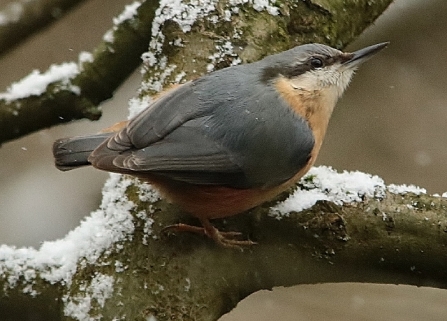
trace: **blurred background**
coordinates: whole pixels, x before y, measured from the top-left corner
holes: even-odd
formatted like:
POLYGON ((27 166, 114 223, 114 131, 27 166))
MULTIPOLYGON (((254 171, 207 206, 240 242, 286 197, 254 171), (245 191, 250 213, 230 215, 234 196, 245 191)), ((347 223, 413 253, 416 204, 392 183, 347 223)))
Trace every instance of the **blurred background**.
MULTIPOLYGON (((445 164, 447 157, 447 36, 447 0, 396 0, 384 15, 347 49, 354 50, 377 42, 390 41, 390 46, 362 67, 334 112, 318 163, 332 166, 338 170, 358 170, 381 176, 387 184, 415 184, 425 188, 431 193, 442 193, 447 191, 445 164)), ((102 186, 108 174, 89 168, 63 173, 54 168, 51 147, 54 140, 61 137, 95 132, 127 117, 127 101, 136 94, 140 79, 138 70, 118 91, 112 101, 103 104, 104 115, 99 122, 80 121, 42 131, 19 140, 4 144, 0 149, 0 244, 38 247, 41 242, 60 238, 79 224, 80 220, 99 205, 102 186)), ((331 312, 344 306, 355 320, 377 320, 378 309, 371 303, 374 298, 392 303, 397 312, 393 320, 419 320, 417 311, 430 311, 434 313, 424 320, 436 320, 436 302, 442 302, 438 315, 446 320, 447 298, 445 291, 396 286, 364 286, 350 285, 299 286, 292 291, 276 289, 273 294, 259 293, 249 300, 251 309, 236 309, 235 313, 245 311, 247 317, 229 316, 227 320, 261 320, 256 303, 278 311, 301 315, 303 320, 322 320, 315 312, 322 303, 331 312), (277 303, 286 301, 292 312, 277 303), (436 297, 438 301, 431 299, 432 306, 421 300, 436 297), (331 311, 329 303, 334 303, 331 311)), ((92 51, 110 25, 112 17, 118 15, 130 0, 89 0, 63 18, 0 58, 0 91, 4 91, 9 84, 22 78, 35 69, 46 70, 50 64, 76 60, 80 51, 92 51)), ((11 1, 0 0, 0 10, 11 1)), ((299 320, 285 315, 281 320, 299 320)))

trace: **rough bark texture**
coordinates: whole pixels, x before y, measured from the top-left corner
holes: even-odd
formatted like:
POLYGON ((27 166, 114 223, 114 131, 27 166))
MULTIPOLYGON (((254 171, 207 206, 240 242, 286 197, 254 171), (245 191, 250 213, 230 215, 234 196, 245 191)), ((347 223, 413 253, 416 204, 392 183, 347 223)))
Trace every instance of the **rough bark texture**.
MULTIPOLYGON (((34 308, 44 302, 54 312, 61 307, 60 294, 69 294, 73 297, 84 294, 83 288, 97 273, 114 276, 114 295, 104 302, 106 306, 93 308, 90 313, 92 317, 100 314, 107 320, 126 315, 126 320, 145 320, 151 315, 160 320, 217 320, 222 314, 231 310, 241 299, 258 290, 297 284, 328 282, 369 282, 414 284, 447 288, 447 228, 447 199, 422 195, 399 195, 387 193, 384 199, 366 199, 362 202, 341 207, 326 201, 319 202, 310 209, 279 220, 268 215, 270 203, 242 215, 216 222, 221 230, 237 230, 259 243, 243 251, 221 248, 205 237, 184 233, 176 235, 165 235, 161 230, 165 226, 179 221, 198 225, 194 219, 179 212, 176 207, 161 200, 151 204, 139 201, 136 188, 132 185, 127 192, 129 199, 139 204, 134 210, 136 230, 131 241, 115 245, 96 262, 79 268, 69 289, 59 285, 49 285, 37 280, 33 287, 43 292, 37 297, 39 303, 29 304, 36 300, 21 293, 25 286, 21 285, 2 293, 0 307, 16 307, 21 304, 34 308), (147 237, 143 230, 145 222, 135 214, 152 206, 149 216, 153 220, 151 236, 147 237), (123 268, 117 273, 116 261, 123 263, 123 268)), ((0 281, 0 286, 4 286, 9 275, 4 275, 4 281, 0 281)))
MULTIPOLYGON (((164 236, 160 230, 165 226, 179 221, 197 224, 194 220, 184 216, 172 206, 160 201, 150 216, 154 221, 152 234, 162 239, 149 238, 146 246, 142 241, 144 234, 138 228, 132 243, 125 244, 121 256, 126 258, 126 272, 114 274, 117 278, 115 291, 120 294, 110 299, 102 312, 110 317, 126 314, 132 320, 141 320, 153 314, 158 320, 217 320, 222 314, 231 310, 241 299, 258 290, 297 284, 327 282, 360 282, 401 283, 447 288, 447 217, 445 213, 447 203, 446 199, 412 195, 404 196, 388 193, 383 200, 368 199, 363 202, 341 207, 326 201, 320 202, 310 209, 279 220, 268 216, 269 203, 247 213, 218 223, 219 229, 240 231, 260 244, 241 251, 220 248, 212 242, 200 236, 187 234, 164 236)), ((109 266, 98 270, 106 274, 111 273, 109 266)), ((131 188, 128 195, 138 201, 131 188)), ((148 206, 140 203, 135 212, 148 206)), ((85 281, 85 275, 80 274, 78 281, 85 281)))

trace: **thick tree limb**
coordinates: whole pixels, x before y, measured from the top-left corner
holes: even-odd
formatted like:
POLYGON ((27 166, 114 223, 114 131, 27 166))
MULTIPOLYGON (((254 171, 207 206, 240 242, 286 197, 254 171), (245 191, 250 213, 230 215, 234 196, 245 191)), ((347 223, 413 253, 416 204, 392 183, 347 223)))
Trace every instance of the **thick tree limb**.
MULTIPOLYGON (((328 201, 321 201, 309 209, 278 219, 271 215, 270 208, 277 200, 236 217, 215 221, 221 230, 237 230, 259 243, 243 251, 221 248, 205 237, 190 234, 166 235, 162 232, 163 227, 178 222, 197 224, 192 218, 179 211, 175 206, 148 194, 147 187, 133 185, 137 181, 125 179, 109 189, 115 196, 108 195, 102 207, 105 230, 88 223, 73 233, 83 235, 89 246, 94 247, 95 238, 103 238, 104 234, 113 233, 132 222, 134 230, 106 248, 92 262, 90 253, 79 257, 77 272, 70 278, 50 286, 45 279, 52 275, 60 275, 57 269, 65 270, 63 260, 56 260, 61 266, 47 266, 32 258, 40 256, 36 253, 28 255, 29 260, 23 258, 23 253, 7 254, 5 249, 0 249, 1 256, 10 258, 7 262, 0 261, 1 285, 4 290, 0 302, 24 302, 23 290, 27 293, 39 292, 38 299, 52 301, 53 311, 60 305, 60 301, 54 301, 55 295, 64 298, 64 312, 72 316, 89 301, 88 316, 102 315, 106 320, 125 316, 129 320, 143 320, 152 316, 160 320, 216 320, 224 313, 230 310, 247 295, 261 289, 307 283, 352 281, 359 282, 402 283, 447 288, 447 232, 446 198, 425 195, 382 193, 377 197, 363 197, 363 201, 338 206, 328 201), (113 214, 126 208, 131 203, 132 218, 113 214), (43 277, 27 277, 27 269, 43 277), (113 190, 127 190, 124 199, 113 190), (95 230, 98 235, 85 235, 84 230, 95 230), (13 287, 12 280, 17 280, 13 287)), ((278 198, 283 200, 289 193, 285 193, 278 198)), ((53 247, 61 247, 56 241, 53 247)))

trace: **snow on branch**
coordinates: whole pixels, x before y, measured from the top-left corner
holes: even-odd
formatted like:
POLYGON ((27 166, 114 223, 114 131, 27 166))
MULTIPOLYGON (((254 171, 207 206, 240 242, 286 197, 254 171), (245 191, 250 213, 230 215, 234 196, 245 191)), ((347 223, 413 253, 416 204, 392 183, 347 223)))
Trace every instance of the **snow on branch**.
POLYGON ((111 97, 116 89, 141 63, 141 55, 146 49, 149 42, 152 20, 158 3, 151 1, 136 2, 125 8, 122 14, 115 18, 113 26, 106 34, 103 42, 99 44, 92 54, 81 53, 79 65, 73 62, 51 67, 44 73, 34 71, 20 82, 10 85, 6 92, 0 95, 0 144, 4 142, 47 127, 77 119, 87 118, 93 120, 99 119, 101 112, 97 104, 111 97))
MULTIPOLYGON (((136 179, 112 173, 103 190, 102 205, 63 239, 44 242, 38 250, 31 248, 17 248, 5 245, 0 246, 0 275, 3 280, 3 291, 17 287, 21 288, 23 292, 34 296, 40 294, 33 286, 38 278, 52 284, 59 283, 69 289, 74 275, 89 266, 115 266, 115 272, 120 273, 124 271, 123 263, 116 259, 116 254, 121 252, 123 242, 133 242, 136 219, 145 221, 144 237, 141 241, 147 244, 148 236, 154 241, 165 242, 151 228, 155 220, 142 212, 135 213, 138 204, 128 198, 127 191, 130 186, 137 186, 138 202, 147 202, 154 213, 160 197, 148 184, 140 182, 136 179)), ((287 199, 271 208, 268 214, 280 220, 289 216, 291 212, 301 212, 312 207, 318 200, 328 200, 342 206, 362 202, 366 199, 375 199, 380 202, 386 197, 386 191, 400 194, 413 193, 424 194, 425 190, 414 187, 391 185, 387 187, 379 177, 355 171, 339 173, 329 167, 322 166, 312 168, 310 172, 302 178, 296 191, 287 199)), ((108 297, 113 289, 113 275, 108 276, 98 273, 84 289, 81 296, 73 297, 65 296, 65 313, 80 321, 85 319, 79 315, 83 310, 88 315, 93 301, 100 303, 108 297)), ((164 215, 160 211, 155 215, 164 215)))
POLYGON ((327 200, 338 205, 348 204, 354 202, 360 202, 365 198, 373 198, 382 199, 385 195, 385 191, 396 194, 403 194, 412 193, 416 195, 426 194, 426 190, 422 188, 412 185, 397 185, 393 184, 386 186, 384 182, 380 177, 357 171, 344 171, 341 173, 336 172, 331 167, 321 166, 312 168, 301 181, 299 185, 301 188, 296 190, 288 199, 272 208, 270 215, 279 219, 284 216, 288 216, 290 212, 299 212, 311 207, 319 200, 327 200))
MULTIPOLYGON (((42 73, 37 70, 35 70, 21 80, 10 85, 5 93, 0 93, 0 98, 8 102, 29 97, 30 96, 38 96, 43 94, 51 83, 60 82, 62 87, 65 87, 80 96, 80 88, 70 83, 72 79, 78 75, 79 71, 78 67, 76 63, 70 62, 72 63, 65 63, 58 65, 51 65, 47 72, 42 73)), ((16 114, 19 114, 16 109, 16 114)))

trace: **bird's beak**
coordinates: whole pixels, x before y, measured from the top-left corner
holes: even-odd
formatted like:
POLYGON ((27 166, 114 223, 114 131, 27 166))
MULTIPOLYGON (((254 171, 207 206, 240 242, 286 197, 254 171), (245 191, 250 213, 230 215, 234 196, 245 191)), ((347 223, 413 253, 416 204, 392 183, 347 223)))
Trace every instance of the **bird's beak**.
POLYGON ((343 63, 344 66, 349 68, 349 69, 358 67, 359 65, 368 60, 374 55, 386 47, 389 43, 390 42, 383 42, 385 43, 381 43, 370 46, 359 50, 352 53, 351 54, 349 59, 343 63))

